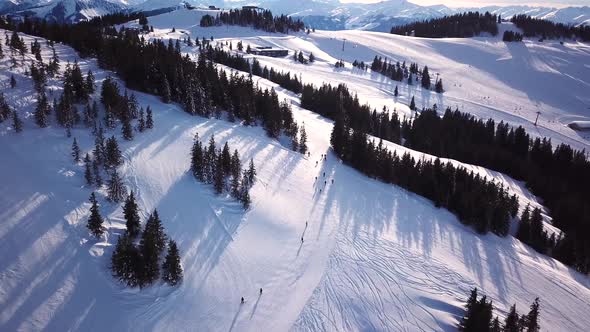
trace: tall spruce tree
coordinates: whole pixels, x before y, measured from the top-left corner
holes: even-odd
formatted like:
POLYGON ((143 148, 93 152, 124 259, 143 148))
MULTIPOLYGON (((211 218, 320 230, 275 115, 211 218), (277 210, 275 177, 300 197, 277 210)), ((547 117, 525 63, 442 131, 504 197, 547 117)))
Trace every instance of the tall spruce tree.
POLYGON ((90 210, 90 216, 87 223, 87 227, 94 236, 98 239, 104 232, 103 225, 103 219, 100 213, 98 203, 96 199, 95 193, 93 192, 90 197, 90 203, 92 204, 90 210))
POLYGON ((80 155, 81 151, 76 139, 75 137, 72 144, 72 148, 71 155, 75 163, 76 163, 80 162, 80 155))
POLYGON ((129 287, 143 286, 144 273, 143 258, 138 250, 133 243, 133 241, 127 233, 125 233, 118 238, 117 244, 111 258, 111 267, 114 278, 115 277, 121 282, 126 283, 129 287))
POLYGON ((131 238, 135 238, 140 232, 140 219, 138 211, 138 207, 134 195, 133 189, 130 194, 126 199, 123 209, 124 217, 126 221, 126 228, 128 233, 131 238))
POLYGON ((116 168, 111 171, 111 177, 108 182, 108 200, 115 202, 120 202, 125 198, 126 194, 126 189, 123 182, 118 173, 116 168))
POLYGON ((156 210, 155 209, 148 219, 145 226, 140 243, 140 249, 144 262, 144 269, 143 282, 146 284, 150 284, 159 278, 160 272, 160 255, 165 246, 165 242, 166 238, 163 227, 156 210))
POLYGON ((305 127, 306 126, 302 125, 300 131, 300 140, 298 146, 299 144, 299 152, 305 155, 306 154, 308 150, 307 143, 307 136, 306 132, 305 127))
POLYGON ((527 314, 524 326, 522 327, 526 329, 526 332, 540 332, 539 317, 540 312, 539 307, 539 298, 536 298, 532 304, 531 304, 529 313, 527 314))
POLYGON ((104 161, 105 167, 110 168, 115 168, 121 165, 122 161, 122 155, 119 149, 117 140, 113 135, 111 138, 107 139, 105 149, 104 161))
POLYGON ((170 240, 168 244, 168 252, 165 258, 165 260, 162 266, 162 279, 167 283, 172 286, 176 286, 182 281, 183 277, 183 270, 180 261, 180 256, 176 241, 170 240))
POLYGON ((519 320, 519 316, 516 310, 516 304, 512 305, 509 312, 504 321, 504 326, 503 331, 506 332, 520 332, 519 320))
POLYGON ((146 111, 146 128, 148 129, 152 129, 154 125, 154 124, 152 116, 152 111, 149 105, 148 104, 146 111))

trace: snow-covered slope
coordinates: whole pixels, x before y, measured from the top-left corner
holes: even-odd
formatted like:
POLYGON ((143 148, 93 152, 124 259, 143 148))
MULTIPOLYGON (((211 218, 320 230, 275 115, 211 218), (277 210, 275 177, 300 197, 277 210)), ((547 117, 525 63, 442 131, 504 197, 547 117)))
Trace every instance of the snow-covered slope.
POLYGON ((13 6, 11 4, 0 5, 0 14, 8 14, 20 16, 33 16, 46 19, 50 21, 65 22, 69 23, 74 22, 125 10, 129 4, 124 0, 55 0, 38 2, 26 0, 13 6))
MULTIPOLYGON (((24 120, 24 132, 15 135, 8 122, 0 124, 0 249, 4 253, 0 259, 0 331, 74 330, 79 331, 197 331, 376 330, 401 331, 452 331, 470 288, 477 286, 493 299, 496 310, 502 318, 514 302, 523 312, 537 295, 542 301, 541 324, 546 331, 584 331, 590 324, 590 280, 554 260, 538 254, 512 237, 479 236, 446 211, 435 208, 431 202, 399 188, 372 180, 344 165, 330 153, 329 140, 332 122, 299 107, 299 97, 257 77, 258 86, 276 88, 280 98, 291 102, 296 120, 307 127, 311 157, 305 157, 268 138, 260 127, 247 127, 227 121, 188 116, 177 105, 160 103, 159 98, 136 92, 140 105, 153 107, 156 128, 138 135, 131 143, 119 139, 125 160, 120 170, 128 187, 136 192, 143 217, 157 207, 168 234, 178 242, 186 277, 178 289, 159 284, 140 290, 128 290, 112 280, 108 268, 111 249, 124 225, 121 207, 100 199, 102 213, 107 217, 108 236, 98 242, 90 237, 85 227, 90 189, 84 186, 83 165, 74 165, 69 154, 71 142, 60 128, 36 129, 31 114, 35 104, 31 80, 23 75, 24 68, 9 69, 9 59, 0 60, 0 84, 5 87, 11 73, 18 77, 17 89, 2 89, 24 120), (196 182, 188 173, 188 155, 195 132, 206 139, 214 133, 218 142, 228 141, 246 158, 253 158, 259 172, 252 191, 253 207, 245 212, 230 198, 215 196, 211 187, 196 182)), ((428 40, 357 31, 329 32, 291 36, 266 34, 246 28, 227 27, 199 28, 197 21, 202 12, 183 10, 149 18, 155 29, 152 38, 213 37, 259 45, 274 45, 315 53, 319 61, 306 67, 288 59, 258 58, 266 65, 301 73, 305 82, 346 82, 362 99, 380 109, 383 104, 409 115, 406 103, 413 93, 419 105, 459 106, 463 110, 524 125, 531 131, 534 111, 542 106, 544 121, 536 133, 584 147, 589 143, 559 121, 571 115, 584 116, 587 100, 588 46, 581 44, 541 44, 529 42, 513 47, 492 39, 428 40), (379 75, 331 67, 336 58, 370 60, 375 54, 427 64, 442 75, 448 91, 441 97, 415 87, 401 86, 401 97, 395 101, 391 93, 395 84, 379 75), (545 91, 551 83, 557 91, 547 96, 545 91), (530 76, 530 80, 520 81, 517 75, 530 76), (347 38, 344 54, 341 50, 343 38, 347 38)), ((521 203, 539 204, 520 182, 482 168, 473 168, 504 183, 521 197, 521 203)), ((76 129, 72 132, 84 151, 91 151, 93 139, 86 129, 76 129)), ((83 72, 92 68, 99 84, 109 73, 97 68, 93 59, 79 59, 83 72)), ((77 57, 69 47, 56 46, 63 64, 77 57)), ((59 82, 52 80, 49 85, 59 93, 59 82)), ((118 128, 106 134, 121 137, 118 128)), ((404 149, 389 143, 391 149, 404 149)))

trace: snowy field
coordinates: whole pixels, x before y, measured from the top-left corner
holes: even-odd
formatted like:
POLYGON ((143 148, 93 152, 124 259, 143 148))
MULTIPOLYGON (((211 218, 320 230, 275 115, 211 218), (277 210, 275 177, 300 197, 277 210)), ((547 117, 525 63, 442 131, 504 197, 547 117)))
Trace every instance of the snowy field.
MULTIPOLYGON (((0 125, 0 251, 0 331, 291 331, 454 331, 470 288, 477 287, 494 300, 495 313, 503 317, 514 302, 522 313, 537 296, 541 298, 541 325, 544 331, 585 331, 590 324, 590 280, 558 262, 538 254, 512 237, 481 236, 459 222, 456 217, 419 196, 369 178, 342 164, 330 153, 329 138, 333 122, 298 107, 299 97, 278 87, 279 98, 291 100, 295 119, 306 127, 311 157, 307 158, 268 138, 261 127, 248 127, 220 120, 189 116, 176 105, 162 103, 155 97, 136 92, 140 105, 153 108, 155 128, 139 134, 130 142, 122 141, 119 128, 106 133, 117 136, 126 162, 120 169, 128 187, 136 192, 143 219, 156 207, 168 234, 178 242, 185 274, 184 283, 175 289, 160 283, 142 290, 124 288, 111 278, 108 268, 112 247, 125 225, 120 206, 106 201, 102 192, 99 199, 108 230, 101 242, 90 238, 86 228, 91 189, 84 187, 83 164, 74 165, 70 156, 71 141, 55 123, 49 128, 37 129, 31 115, 36 103, 31 80, 23 75, 24 68, 10 69, 7 57, 0 61, 0 83, 10 105, 16 107, 24 123, 24 132, 15 135, 8 120, 0 125), (189 173, 189 152, 195 132, 204 140, 214 133, 218 143, 229 142, 244 159, 252 157, 258 170, 257 181, 251 192, 253 205, 246 213, 231 198, 215 195, 211 186, 198 183, 189 173), (8 88, 10 73, 18 79, 17 89, 8 88)), ((524 126, 527 130, 584 148, 589 143, 566 124, 589 115, 589 45, 527 42, 513 47, 490 39, 430 40, 354 31, 312 33, 293 36, 273 35, 249 29, 232 27, 199 28, 199 13, 185 10, 149 18, 156 38, 211 37, 260 45, 275 45, 314 53, 319 62, 305 66, 288 59, 258 58, 264 64, 302 74, 304 82, 343 82, 378 110, 383 104, 407 113, 408 96, 415 95, 418 105, 458 106, 462 110, 524 126), (401 95, 397 103, 392 96, 395 84, 377 74, 363 73, 348 68, 338 71, 331 66, 336 59, 370 61, 375 54, 425 64, 442 75, 447 92, 442 96, 400 83, 401 95), (541 127, 531 126, 538 109, 542 112, 541 127), (345 52, 341 55, 342 39, 346 37, 345 52)), ((503 183, 525 203, 539 204, 521 183, 497 172, 466 165, 503 183)), ((85 153, 93 148, 93 137, 83 128, 72 130, 85 153)), ((92 59, 79 60, 83 73, 92 68, 99 84, 109 73, 100 70, 92 59)), ((69 47, 56 46, 63 65, 77 56, 69 47)), ((256 79, 262 88, 276 85, 265 80, 256 79)), ((52 80, 49 86, 59 91, 59 81, 52 80)), ((43 57, 52 56, 45 46, 43 57)), ((405 149, 389 143, 391 149, 405 149)))

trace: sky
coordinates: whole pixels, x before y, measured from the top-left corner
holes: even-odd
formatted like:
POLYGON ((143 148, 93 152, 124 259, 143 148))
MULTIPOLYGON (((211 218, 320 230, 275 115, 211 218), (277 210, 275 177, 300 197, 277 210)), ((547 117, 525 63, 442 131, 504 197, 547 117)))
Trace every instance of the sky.
MULTIPOLYGON (((590 0, 539 0, 535 1, 523 0, 443 0, 409 0, 407 1, 421 5, 426 5, 443 4, 450 7, 476 7, 492 5, 540 5, 550 7, 581 6, 590 6, 590 0)), ((339 0, 343 3, 372 3, 379 2, 382 0, 339 0)))

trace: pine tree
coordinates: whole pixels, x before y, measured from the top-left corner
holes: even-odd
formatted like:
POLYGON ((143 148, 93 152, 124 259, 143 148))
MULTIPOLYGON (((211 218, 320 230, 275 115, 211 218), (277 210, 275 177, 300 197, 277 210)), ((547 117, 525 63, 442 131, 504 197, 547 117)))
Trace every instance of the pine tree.
POLYGON ((530 210, 528 205, 527 205, 521 216, 518 230, 516 236, 518 239, 525 243, 529 243, 530 239, 530 210))
POLYGON ((192 175, 200 181, 205 181, 204 170, 204 160, 203 151, 201 146, 201 142, 199 140, 198 134, 196 134, 191 152, 191 167, 192 175))
POLYGON ((183 278, 183 271, 182 267, 180 263, 180 257, 176 242, 170 239, 168 246, 168 252, 165 258, 165 260, 162 266, 162 279, 170 285, 175 286, 181 282, 183 278))
POLYGON ((12 88, 14 89, 16 87, 17 83, 15 78, 14 75, 11 75, 10 82, 11 89, 12 88))
POLYGON ((94 236, 98 239, 104 232, 103 225, 103 219, 100 213, 98 205, 94 191, 90 197, 90 202, 92 205, 90 209, 90 216, 87 223, 87 227, 94 236))
POLYGON ((221 194, 225 185, 225 179, 223 169, 223 162, 222 153, 219 153, 217 159, 214 163, 215 166, 214 169, 213 177, 214 187, 216 194, 221 194))
POLYGON ((152 117, 152 111, 149 105, 148 106, 146 112, 147 115, 146 120, 146 128, 148 129, 152 129, 154 125, 152 117))
POLYGON ((526 328, 526 332, 536 332, 540 331, 539 320, 539 298, 536 298, 530 307, 530 310, 526 317, 525 324, 522 328, 526 328))
POLYGON ((431 84, 431 81, 427 65, 423 68, 421 82, 421 86, 426 89, 429 89, 431 84))
POLYGON ((498 316, 496 316, 492 322, 492 324, 490 328, 490 332, 502 332, 501 324, 500 324, 498 316))
POLYGON ((159 261, 160 255, 165 246, 165 242, 166 238, 163 227, 156 210, 155 209, 148 219, 145 226, 140 243, 140 248, 144 261, 144 274, 143 282, 148 285, 158 279, 160 271, 160 266, 159 261))
POLYGON ((413 111, 417 109, 416 108, 415 99, 413 95, 411 101, 409 108, 413 111))
POLYGON ((139 132, 143 132, 145 129, 146 128, 144 111, 142 107, 139 112, 138 128, 139 132))
POLYGON ((305 155, 306 154, 308 150, 307 143, 307 136, 306 132, 305 127, 306 126, 302 125, 300 131, 300 140, 298 145, 299 147, 299 152, 305 155))
POLYGON ((80 161, 80 152, 81 152, 78 144, 76 138, 74 138, 72 145, 72 150, 71 155, 75 163, 81 162, 80 161))
POLYGON ((442 79, 438 79, 435 85, 435 91, 438 93, 443 93, 444 91, 442 81, 442 79))
POLYGON ((135 200, 134 193, 132 190, 130 194, 126 199, 123 209, 124 217, 126 221, 126 226, 128 234, 131 238, 135 238, 140 232, 140 218, 138 212, 138 208, 137 204, 135 200))
POLYGON ((89 154, 87 153, 84 160, 85 164, 85 172, 84 174, 87 186, 88 185, 92 185, 94 181, 89 154))
POLYGON ((0 59, 3 59, 4 58, 3 47, 2 49, 2 45, 0 42, 0 59))
POLYGON ((503 331, 506 332, 518 332, 520 331, 519 320, 519 316, 516 310, 516 305, 514 304, 511 308, 509 313, 505 318, 503 331))
POLYGON ((44 128, 48 126, 48 120, 47 116, 49 112, 49 106, 47 98, 45 94, 46 93, 43 93, 39 94, 37 99, 38 101, 35 112, 34 111, 34 116, 36 124, 41 128, 44 128))
POLYGON ((143 286, 143 273, 144 275, 143 259, 138 249, 134 245, 132 240, 127 233, 125 233, 119 237, 111 259, 111 267, 114 278, 115 277, 120 281, 126 283, 129 287, 143 286))
POLYGON ((124 114, 122 118, 122 135, 124 139, 129 141, 133 139, 133 129, 131 123, 130 116, 126 114, 124 114))
POLYGON ((256 176, 256 170, 253 161, 253 159, 251 159, 247 173, 248 177, 248 186, 252 186, 254 184, 256 176))
POLYGON ((126 194, 126 189, 115 167, 111 173, 111 177, 108 183, 108 200, 115 202, 119 202, 125 198, 126 194))
POLYGON ((22 132, 23 128, 23 124, 18 115, 15 109, 12 113, 13 119, 13 127, 15 131, 15 132, 19 133, 22 132))
POLYGON ((312 52, 311 54, 310 52, 309 58, 309 62, 312 63, 315 61, 315 57, 312 52))
POLYGON ((104 161, 105 167, 110 168, 115 168, 121 165, 122 161, 122 155, 119 149, 118 144, 116 139, 113 135, 111 138, 107 139, 105 148, 104 157, 104 161))
POLYGON ((399 96, 398 88, 397 84, 394 91, 394 96, 397 97, 399 96))

